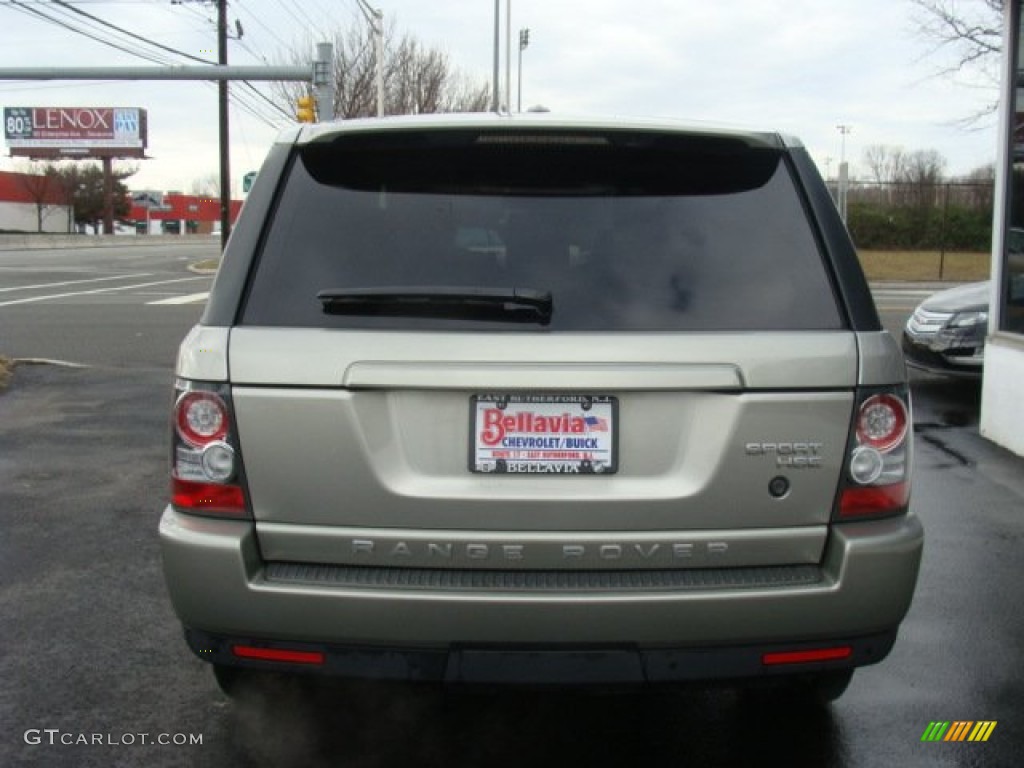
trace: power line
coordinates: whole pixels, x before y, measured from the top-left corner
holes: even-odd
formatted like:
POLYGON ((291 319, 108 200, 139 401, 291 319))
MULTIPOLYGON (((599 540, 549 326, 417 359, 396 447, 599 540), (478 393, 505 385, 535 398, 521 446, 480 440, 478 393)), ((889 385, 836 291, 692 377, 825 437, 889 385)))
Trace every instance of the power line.
MULTIPOLYGON (((100 5, 128 5, 132 4, 139 5, 149 5, 153 4, 153 0, 75 0, 75 5, 87 5, 91 4, 100 5)), ((51 4, 53 0, 0 0, 0 5, 10 5, 17 4, 34 5, 51 4)))
POLYGON ((276 2, 294 21, 298 23, 300 27, 307 23, 312 26, 315 26, 311 20, 307 19, 306 23, 294 13, 289 6, 285 4, 284 0, 275 0, 276 2))
MULTIPOLYGON (((134 54, 144 53, 149 55, 148 60, 163 63, 172 62, 166 56, 158 51, 150 51, 140 47, 138 42, 127 37, 119 36, 117 32, 113 32, 92 20, 80 18, 67 9, 51 4, 48 9, 50 14, 58 14, 61 20, 72 30, 79 34, 83 34, 83 30, 99 37, 102 40, 116 43, 123 46, 129 46, 128 51, 134 54)), ((51 18, 59 18, 55 16, 51 18)))
POLYGON ((290 112, 289 112, 253 85, 247 81, 241 81, 243 86, 247 87, 254 95, 263 101, 282 116, 290 120, 294 119, 290 112))
POLYGON ((174 48, 169 47, 120 27, 98 17, 76 8, 63 0, 51 0, 54 4, 66 8, 75 13, 123 34, 157 48, 186 58, 200 63, 209 64, 214 64, 215 62, 197 57, 174 48))
MULTIPOLYGON (((174 64, 174 61, 158 54, 136 49, 130 49, 120 46, 114 40, 98 37, 90 32, 88 28, 77 26, 32 8, 23 7, 23 0, 8 0, 4 3, 20 11, 37 17, 68 30, 119 50, 158 64, 174 64)), ((95 30, 99 27, 105 27, 130 38, 173 54, 206 64, 214 63, 162 44, 111 23, 101 18, 72 7, 62 0, 52 0, 51 5, 59 6, 53 10, 66 16, 69 11, 84 18, 89 25, 95 30)), ((238 93, 238 107, 271 127, 279 126, 252 101, 238 93)), ((257 97, 263 101, 276 112, 288 118, 290 114, 259 91, 250 83, 243 84, 257 97)))
POLYGON ((35 16, 73 32, 84 36, 102 44, 133 56, 144 59, 156 64, 167 64, 166 60, 162 60, 136 50, 134 51, 75 27, 33 8, 24 5, 18 0, 9 0, 9 4, 13 9, 18 10, 26 14, 35 16))
POLYGON ((259 16, 253 13, 243 6, 239 6, 239 10, 245 12, 249 18, 273 37, 281 47, 287 49, 288 44, 283 41, 272 28, 265 23, 259 16))
POLYGON ((176 2, 172 2, 172 8, 177 9, 181 9, 192 15, 193 25, 198 20, 202 25, 192 27, 196 30, 205 33, 212 32, 216 35, 216 24, 215 20, 205 13, 194 7, 192 3, 176 2))
MULTIPOLYGON (((51 9, 65 18, 57 18, 28 5, 41 3, 37 0, 0 0, 0 5, 6 5, 16 10, 135 57, 161 65, 170 65, 177 62, 158 53, 121 45, 122 40, 112 38, 107 30, 172 54, 205 64, 215 63, 162 44, 74 7, 64 0, 50 0, 51 9), (71 14, 81 17, 77 25, 70 22, 71 14)), ((291 122, 292 115, 250 83, 243 81, 242 85, 247 89, 247 93, 231 92, 231 101, 240 109, 272 128, 279 129, 281 116, 291 122), (272 117, 265 110, 269 107, 274 112, 272 117), (264 103, 259 104, 254 98, 264 103)), ((266 58, 253 51, 247 44, 241 44, 250 54, 267 62, 266 58)), ((257 17, 252 17, 272 35, 274 31, 261 22, 257 17)), ((121 0, 127 3, 137 0, 121 0)), ((210 83, 206 87, 215 87, 210 83)))

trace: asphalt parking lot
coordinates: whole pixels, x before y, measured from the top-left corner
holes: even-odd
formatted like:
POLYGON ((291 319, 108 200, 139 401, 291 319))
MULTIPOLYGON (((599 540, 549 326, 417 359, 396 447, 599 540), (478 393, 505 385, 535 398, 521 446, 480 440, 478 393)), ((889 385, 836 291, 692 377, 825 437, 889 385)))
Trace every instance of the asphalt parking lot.
POLYGON ((1024 499, 1022 462, 976 436, 976 388, 929 378, 919 380, 915 507, 926 523, 928 540, 919 588, 895 649, 882 664, 860 670, 846 695, 828 710, 808 711, 748 700, 730 688, 587 694, 564 691, 447 693, 430 689, 304 689, 285 684, 270 695, 229 704, 218 691, 206 667, 186 650, 163 589, 155 529, 166 495, 166 415, 171 381, 169 371, 22 366, 0 401, 0 483, 5 490, 0 512, 0 595, 6 630, 0 638, 0 675, 6 691, 0 706, 0 765, 523 765, 748 765, 767 756, 787 765, 841 766, 912 765, 1013 765, 1024 741, 1024 625, 1018 610, 1024 554, 1020 516, 1024 499), (930 744, 919 740, 930 721, 993 720, 999 724, 985 744, 930 744))
MULTIPOLYGON (((174 335, 198 315, 198 306, 152 306, 121 291, 106 305, 94 294, 47 308, 51 324, 66 328, 61 348, 82 354, 88 368, 22 364, 0 399, 0 637, 0 765, 136 766, 659 765, 745 766, 765 762, 796 766, 1014 766, 1024 750, 1024 617, 1020 611, 1024 565, 1024 462, 978 436, 978 385, 914 375, 916 449, 913 507, 925 524, 927 540, 918 591, 892 654, 881 664, 859 670, 846 694, 831 707, 810 711, 783 700, 751 698, 729 687, 587 693, 544 690, 451 692, 437 689, 279 685, 232 704, 219 693, 206 666, 187 651, 164 591, 155 528, 167 496, 167 442, 174 335), (115 339, 114 352, 90 341, 116 326, 100 323, 112 304, 153 320, 152 331, 132 325, 127 336, 147 355, 141 363, 115 339), (998 723, 985 743, 923 743, 922 735, 934 721, 993 721, 998 723)), ((0 342, 9 339, 15 356, 27 356, 36 303, 0 308, 0 342)))

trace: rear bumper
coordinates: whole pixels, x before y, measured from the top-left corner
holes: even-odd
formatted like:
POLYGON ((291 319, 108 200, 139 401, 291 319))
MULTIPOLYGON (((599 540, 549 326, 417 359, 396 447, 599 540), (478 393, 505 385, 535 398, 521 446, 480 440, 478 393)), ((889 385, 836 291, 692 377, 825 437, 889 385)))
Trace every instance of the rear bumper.
POLYGON ((259 552, 252 523, 191 517, 168 508, 161 519, 160 532, 165 574, 172 602, 200 657, 223 663, 238 663, 230 649, 232 643, 284 643, 291 647, 318 647, 334 660, 328 666, 342 674, 364 674, 416 678, 415 669, 430 669, 429 679, 486 679, 486 673, 465 672, 476 668, 529 666, 541 648, 547 659, 590 659, 582 666, 643 670, 643 679, 686 679, 698 668, 713 670, 711 677, 745 676, 760 666, 760 655, 773 649, 848 644, 854 649, 849 659, 825 665, 855 666, 880 660, 889 650, 896 629, 910 605, 923 547, 923 530, 915 515, 834 527, 816 578, 811 583, 765 586, 724 582, 703 588, 638 590, 594 589, 452 589, 423 587, 333 585, 327 582, 295 582, 271 578, 259 552))
POLYGON ((546 684, 572 685, 656 683, 754 678, 771 675, 808 674, 873 664, 884 658, 895 642, 896 630, 855 638, 834 638, 826 644, 761 644, 720 648, 649 648, 630 646, 585 646, 568 648, 536 646, 453 646, 447 649, 395 648, 303 643, 276 643, 186 629, 186 642, 200 659, 211 663, 268 670, 301 671, 358 679, 481 684, 537 685, 546 684), (317 657, 318 663, 255 661, 235 653, 235 647, 296 651, 305 658, 317 657), (825 650, 848 652, 838 658, 819 661, 765 665, 766 655, 804 651, 812 652, 825 650))

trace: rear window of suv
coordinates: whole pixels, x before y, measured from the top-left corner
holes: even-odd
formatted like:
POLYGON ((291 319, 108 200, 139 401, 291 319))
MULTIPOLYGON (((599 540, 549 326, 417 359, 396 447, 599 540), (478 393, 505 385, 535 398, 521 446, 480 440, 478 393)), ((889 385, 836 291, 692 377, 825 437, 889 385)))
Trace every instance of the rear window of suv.
POLYGON ((822 256, 783 149, 730 137, 636 132, 551 131, 541 132, 435 130, 345 134, 319 139, 297 149, 281 188, 248 291, 241 323, 266 326, 418 330, 629 331, 831 330, 844 327, 822 256), (506 297, 543 297, 544 311, 534 315, 506 297), (398 296, 399 301, 375 302, 377 295, 398 296), (487 312, 480 312, 478 296, 487 296, 487 312))

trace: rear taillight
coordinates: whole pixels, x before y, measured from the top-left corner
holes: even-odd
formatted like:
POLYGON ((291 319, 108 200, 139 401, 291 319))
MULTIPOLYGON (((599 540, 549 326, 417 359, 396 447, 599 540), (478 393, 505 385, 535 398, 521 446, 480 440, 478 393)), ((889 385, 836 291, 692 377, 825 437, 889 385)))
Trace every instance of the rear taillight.
POLYGON ((908 426, 908 415, 907 408, 903 401, 893 394, 879 394, 868 397, 860 406, 856 426, 856 437, 861 446, 884 453, 899 445, 905 438, 908 426))
POLYGON ((202 445, 208 442, 223 439, 228 429, 228 413, 226 403, 216 393, 203 391, 188 391, 179 396, 175 411, 175 420, 178 433, 184 440, 193 445, 202 445))
POLYGON ((241 469, 233 427, 229 388, 225 385, 177 381, 173 416, 172 459, 172 504, 181 511, 197 514, 237 517, 249 517, 244 493, 241 469))
POLYGON ((858 393, 858 403, 845 463, 846 470, 838 505, 838 519, 860 519, 902 513, 906 511, 910 496, 911 422, 908 389, 902 388, 883 391, 858 393))

